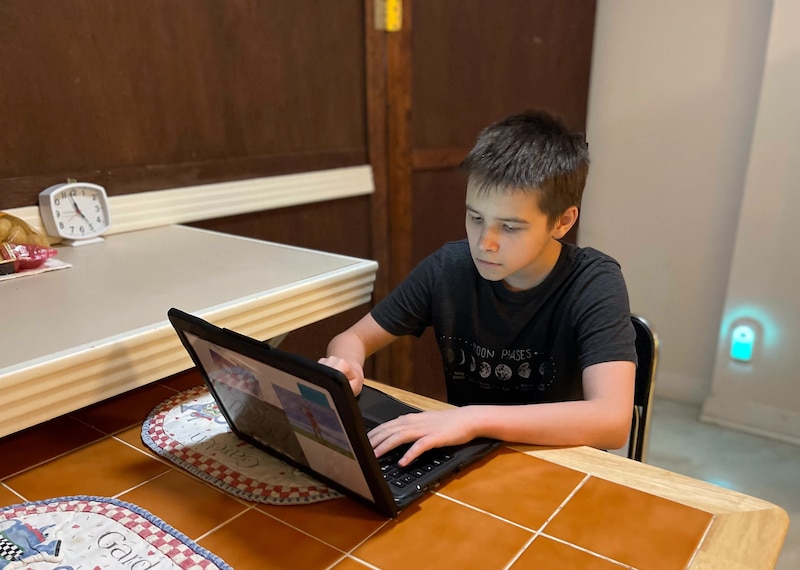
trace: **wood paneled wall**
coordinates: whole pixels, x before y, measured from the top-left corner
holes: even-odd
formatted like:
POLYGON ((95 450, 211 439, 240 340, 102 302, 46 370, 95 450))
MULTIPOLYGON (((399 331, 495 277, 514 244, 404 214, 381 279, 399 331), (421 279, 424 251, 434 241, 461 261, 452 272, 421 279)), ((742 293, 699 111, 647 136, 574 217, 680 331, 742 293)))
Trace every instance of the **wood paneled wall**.
POLYGON ((70 177, 103 184, 111 195, 204 183, 367 163, 364 17, 362 0, 323 2, 312 0, 194 0, 187 2, 163 0, 3 0, 0 4, 0 208, 34 205, 39 190, 70 177))

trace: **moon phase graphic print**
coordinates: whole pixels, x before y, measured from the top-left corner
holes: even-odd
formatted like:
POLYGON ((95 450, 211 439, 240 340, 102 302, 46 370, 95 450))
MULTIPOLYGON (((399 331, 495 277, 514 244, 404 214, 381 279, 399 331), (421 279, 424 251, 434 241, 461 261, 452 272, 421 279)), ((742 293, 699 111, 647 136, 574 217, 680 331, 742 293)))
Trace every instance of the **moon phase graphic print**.
POLYGON ((546 392, 556 378, 557 370, 552 357, 544 352, 529 348, 488 348, 460 338, 448 337, 439 337, 439 343, 449 384, 448 389, 457 388, 458 384, 467 384, 463 387, 470 393, 476 389, 507 393, 508 397, 517 394, 524 400, 528 400, 536 393, 546 392))

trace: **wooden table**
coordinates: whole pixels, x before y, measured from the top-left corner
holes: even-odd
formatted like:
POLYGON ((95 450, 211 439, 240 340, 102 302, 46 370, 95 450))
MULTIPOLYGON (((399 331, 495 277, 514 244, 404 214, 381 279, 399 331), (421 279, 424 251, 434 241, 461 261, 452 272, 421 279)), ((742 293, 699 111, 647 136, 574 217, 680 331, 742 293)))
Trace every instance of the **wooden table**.
MULTIPOLYGON (((552 494, 559 485, 568 496, 564 501, 556 500, 557 505, 548 522, 534 530, 549 539, 548 546, 558 545, 566 552, 577 553, 578 549, 566 550, 567 544, 582 548, 600 557, 639 568, 684 567, 703 569, 773 568, 788 530, 789 517, 782 508, 762 500, 675 473, 587 447, 563 448, 545 448, 527 445, 509 445, 499 457, 492 457, 474 473, 441 489, 441 494, 518 523, 521 517, 541 507, 537 502, 550 500, 532 491, 518 494, 520 481, 533 488, 554 483, 552 494), (479 471, 494 473, 496 486, 506 482, 505 490, 482 484, 479 471), (522 460, 512 450, 520 452, 533 461, 522 460), (671 556, 684 563, 672 566, 671 556)), ((374 382, 367 382, 422 409, 443 409, 447 404, 374 382)), ((536 567, 534 560, 540 555, 545 568, 546 551, 533 553, 534 539, 518 559, 536 567)), ((563 568, 571 567, 561 558, 555 558, 563 568)))
POLYGON ((0 394, 4 406, 0 421, 0 437, 190 368, 192 364, 167 319, 167 310, 173 306, 262 340, 270 339, 369 301, 377 267, 375 262, 175 225, 110 235, 102 243, 73 247, 59 247, 57 259, 72 265, 68 268, 0 281, 0 299, 2 303, 0 335, 0 394))

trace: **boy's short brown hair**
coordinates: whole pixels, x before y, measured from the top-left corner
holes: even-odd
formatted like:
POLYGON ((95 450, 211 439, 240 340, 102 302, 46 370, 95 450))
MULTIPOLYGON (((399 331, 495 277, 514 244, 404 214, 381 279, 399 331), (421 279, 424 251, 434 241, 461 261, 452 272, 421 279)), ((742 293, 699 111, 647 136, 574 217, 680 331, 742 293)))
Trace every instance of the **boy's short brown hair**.
POLYGON ((559 119, 543 111, 529 111, 510 116, 482 130, 478 137, 475 145, 461 164, 473 182, 483 191, 536 191, 541 211, 546 215, 551 227, 570 206, 580 206, 589 166, 588 144, 583 134, 570 132, 559 119))

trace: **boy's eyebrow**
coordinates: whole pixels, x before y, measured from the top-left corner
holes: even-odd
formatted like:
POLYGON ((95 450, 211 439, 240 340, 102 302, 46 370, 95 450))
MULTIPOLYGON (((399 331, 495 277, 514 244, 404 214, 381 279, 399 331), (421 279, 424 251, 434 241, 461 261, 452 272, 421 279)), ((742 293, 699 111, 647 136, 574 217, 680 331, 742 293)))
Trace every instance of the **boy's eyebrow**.
MULTIPOLYGON (((506 218, 498 218, 498 221, 519 224, 529 225, 529 222, 525 219, 513 217, 506 218)), ((482 215, 479 211, 472 207, 468 204, 465 205, 467 210, 477 214, 482 215)))

